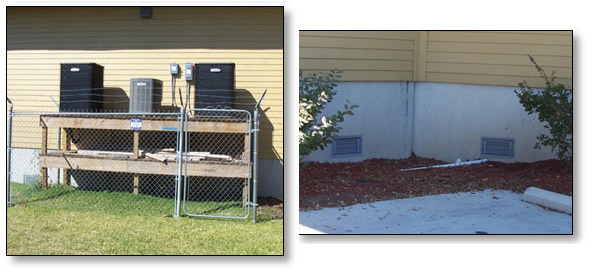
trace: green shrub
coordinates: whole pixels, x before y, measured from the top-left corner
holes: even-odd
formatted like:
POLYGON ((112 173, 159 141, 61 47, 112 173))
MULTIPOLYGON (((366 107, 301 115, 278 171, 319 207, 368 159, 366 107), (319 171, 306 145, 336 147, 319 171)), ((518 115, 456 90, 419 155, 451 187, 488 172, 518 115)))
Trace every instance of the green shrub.
POLYGON ((331 102, 336 93, 335 88, 342 72, 337 70, 332 70, 327 73, 314 73, 304 76, 300 70, 299 105, 299 153, 301 159, 319 148, 322 150, 334 139, 341 128, 337 125, 344 121, 345 115, 353 115, 353 109, 359 106, 353 104, 348 101, 344 106, 344 110, 331 115, 318 117, 325 105, 331 102))
POLYGON ((529 55, 530 60, 535 66, 540 75, 545 81, 546 87, 541 91, 535 90, 525 82, 519 83, 520 92, 515 90, 520 102, 529 114, 537 113, 539 121, 549 130, 549 134, 544 134, 538 135, 534 148, 539 149, 543 146, 549 146, 555 152, 559 159, 567 162, 571 164, 572 160, 573 144, 573 90, 555 82, 556 77, 554 70, 549 78, 544 71, 535 61, 533 57, 529 55))

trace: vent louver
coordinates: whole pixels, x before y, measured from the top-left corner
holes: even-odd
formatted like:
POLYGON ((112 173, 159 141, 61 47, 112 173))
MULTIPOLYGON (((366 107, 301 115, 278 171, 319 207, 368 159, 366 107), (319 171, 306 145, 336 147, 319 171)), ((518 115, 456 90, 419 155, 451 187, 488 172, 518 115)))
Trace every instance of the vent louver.
POLYGON ((481 139, 481 155, 485 157, 489 156, 498 157, 505 157, 510 158, 514 157, 514 139, 504 138, 493 138, 485 137, 481 139))
POLYGON ((332 146, 332 156, 336 157, 345 156, 355 156, 361 154, 361 136, 352 136, 348 137, 341 137, 334 140, 332 146))

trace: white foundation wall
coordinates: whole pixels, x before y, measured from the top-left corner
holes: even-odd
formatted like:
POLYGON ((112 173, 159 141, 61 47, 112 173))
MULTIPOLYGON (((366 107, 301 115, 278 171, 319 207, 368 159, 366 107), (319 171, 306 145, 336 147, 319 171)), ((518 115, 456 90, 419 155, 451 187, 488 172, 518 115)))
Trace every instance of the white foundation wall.
POLYGON ((411 154, 411 131, 413 107, 413 83, 403 82, 342 82, 335 88, 337 92, 332 102, 325 107, 323 114, 331 115, 339 110, 343 111, 347 99, 360 107, 353 110, 355 115, 345 117, 345 121, 339 125, 342 129, 337 135, 342 136, 362 136, 362 150, 360 155, 344 157, 332 157, 331 144, 324 150, 318 150, 305 157, 305 161, 333 162, 360 161, 372 158, 389 158, 393 159, 406 158, 411 154))
POLYGON ((259 159, 258 164, 258 176, 257 191, 257 195, 261 197, 273 197, 275 198, 284 199, 284 193, 283 195, 284 185, 284 174, 283 161, 279 160, 259 159))
POLYGON ((514 140, 514 154, 513 158, 487 157, 491 160, 507 162, 530 162, 557 158, 550 148, 534 149, 537 136, 548 132, 538 120, 536 115, 527 115, 514 92, 518 87, 512 87, 426 82, 342 82, 336 87, 337 93, 332 102, 326 106, 323 112, 329 114, 342 110, 346 100, 359 104, 359 108, 354 109, 354 115, 345 117, 339 136, 362 136, 362 153, 356 156, 342 157, 332 156, 330 144, 325 150, 318 150, 305 157, 304 161, 333 162, 350 162, 361 161, 372 158, 386 158, 397 159, 409 157, 412 151, 419 156, 453 162, 459 158, 464 161, 481 158, 481 137, 510 138, 514 140))
POLYGON ((415 84, 415 97, 413 139, 413 151, 419 156, 433 158, 449 162, 453 162, 458 158, 465 160, 475 159, 481 157, 481 137, 513 138, 515 143, 514 158, 503 158, 489 157, 490 160, 509 162, 530 162, 556 158, 549 148, 533 149, 537 135, 548 132, 538 120, 536 115, 528 115, 525 111, 514 91, 518 87, 509 87, 443 83, 422 82, 415 84))

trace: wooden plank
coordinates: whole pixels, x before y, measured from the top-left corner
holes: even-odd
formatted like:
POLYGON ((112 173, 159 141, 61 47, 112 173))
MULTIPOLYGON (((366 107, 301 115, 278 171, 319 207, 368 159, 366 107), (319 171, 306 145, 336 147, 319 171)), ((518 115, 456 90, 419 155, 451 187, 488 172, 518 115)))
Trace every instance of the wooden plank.
POLYGON ((138 131, 134 131, 133 148, 133 149, 132 159, 138 159, 139 157, 139 136, 140 132, 138 131))
POLYGON ((145 153, 145 156, 149 158, 151 158, 157 160, 161 162, 165 162, 169 159, 165 156, 151 153, 145 153))
MULTIPOLYGON (((47 127, 60 127, 69 128, 92 129, 104 129, 127 130, 131 130, 129 119, 117 119, 95 118, 67 117, 53 116, 41 116, 41 120, 45 123, 47 127)), ((249 124, 245 122, 238 123, 222 122, 188 121, 188 132, 206 132, 229 133, 243 133, 247 131, 249 124)), ((179 123, 175 120, 154 120, 142 119, 142 131, 161 131, 172 128, 176 129, 179 123)))
POLYGON ((244 140, 244 148, 242 160, 246 162, 251 160, 250 159, 251 143, 250 138, 252 138, 248 135, 245 135, 244 140))
MULTIPOLYGON (((81 155, 100 156, 116 156, 118 155, 123 156, 127 156, 131 157, 135 154, 132 152, 126 152, 110 151, 90 150, 78 150, 74 152, 81 155)), ((138 150, 138 157, 142 156, 143 152, 143 150, 138 150)))
MULTIPOLYGON (((164 163, 157 161, 140 159, 138 160, 131 160, 108 158, 90 158, 87 156, 65 155, 55 155, 40 155, 40 166, 45 167, 84 170, 103 171, 132 173, 145 174, 170 175, 175 175, 177 170, 177 163, 164 163)), ((244 178, 248 176, 248 165, 245 163, 226 164, 216 163, 200 163, 187 163, 187 175, 192 176, 227 177, 235 177, 244 178)))
POLYGON ((133 181, 133 194, 138 194, 139 192, 139 176, 137 175, 135 175, 133 181))
POLYGON ((192 121, 187 122, 187 130, 190 132, 208 132, 231 133, 245 133, 249 128, 249 124, 245 122, 238 123, 218 122, 210 122, 192 121))
MULTIPOLYGON (((63 151, 70 151, 71 149, 71 137, 67 130, 63 129, 61 130, 63 130, 61 136, 62 134, 63 146, 63 151)), ((68 171, 67 169, 63 169, 62 183, 64 187, 68 186, 70 185, 70 181, 68 171)))
MULTIPOLYGON (((41 154, 43 155, 47 154, 47 139, 48 131, 46 126, 42 123, 41 122, 42 128, 42 137, 41 154)), ((41 169, 41 177, 42 189, 46 189, 48 185, 48 181, 47 168, 43 167, 41 169)))

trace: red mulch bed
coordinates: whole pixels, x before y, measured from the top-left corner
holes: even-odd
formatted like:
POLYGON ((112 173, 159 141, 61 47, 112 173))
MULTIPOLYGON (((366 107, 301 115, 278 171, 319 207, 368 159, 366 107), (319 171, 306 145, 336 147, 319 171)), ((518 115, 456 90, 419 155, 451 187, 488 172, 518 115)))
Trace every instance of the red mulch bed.
POLYGON ((531 163, 513 163, 487 162, 482 164, 445 168, 437 168, 400 172, 401 169, 437 165, 446 163, 433 159, 422 158, 413 155, 409 158, 400 160, 384 159, 372 159, 355 163, 322 163, 310 162, 301 164, 299 187, 300 203, 300 210, 312 210, 330 207, 339 207, 362 203, 401 198, 439 194, 477 191, 487 189, 501 189, 522 193, 527 188, 531 186, 567 195, 572 195, 573 183, 573 171, 562 162, 557 160, 550 160, 531 163))

